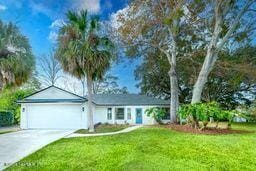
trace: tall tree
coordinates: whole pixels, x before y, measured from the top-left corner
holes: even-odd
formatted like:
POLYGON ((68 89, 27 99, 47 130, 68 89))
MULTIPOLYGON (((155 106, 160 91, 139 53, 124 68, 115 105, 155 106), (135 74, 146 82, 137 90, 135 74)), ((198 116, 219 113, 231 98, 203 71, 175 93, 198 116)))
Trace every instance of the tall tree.
MULTIPOLYGON (((138 82, 137 87, 139 87, 141 91, 142 94, 145 94, 159 98, 168 99, 170 99, 171 95, 170 88, 170 81, 169 77, 168 72, 170 68, 167 58, 159 51, 155 51, 154 53, 150 53, 144 54, 146 57, 143 61, 136 69, 134 73, 135 74, 135 78, 138 82)), ((190 90, 184 82, 185 82, 185 77, 184 79, 185 74, 189 74, 190 77, 192 74, 192 72, 185 72, 184 67, 187 66, 187 68, 191 69, 191 66, 188 66, 186 62, 189 62, 186 60, 181 60, 183 61, 179 61, 178 60, 179 64, 177 67, 177 71, 179 74, 179 99, 180 103, 183 103, 187 101, 189 97, 189 92, 190 90)))
MULTIPOLYGON (((211 73, 210 73, 208 81, 202 94, 202 101, 217 101, 223 108, 232 109, 236 108, 240 104, 244 103, 248 104, 252 103, 255 98, 256 86, 256 60, 255 56, 256 52, 256 47, 248 46, 243 46, 233 51, 222 51, 219 55, 219 59, 211 73)), ((162 98, 168 99, 170 96, 170 88, 168 72, 169 68, 166 57, 161 57, 160 51, 156 54, 147 54, 147 58, 139 65, 135 71, 135 78, 139 81, 138 85, 141 89, 142 93, 162 98), (154 56, 160 56, 157 58, 154 56)), ((200 67, 204 61, 205 51, 203 49, 190 56, 190 58, 183 58, 179 60, 179 64, 177 68, 179 75, 180 98, 179 99, 181 103, 186 103, 190 102, 192 95, 193 85, 200 71, 200 67)))
MULTIPOLYGON (((251 32, 255 30, 255 17, 255 0, 240 1, 236 0, 217 0, 213 1, 206 1, 205 9, 201 16, 200 15, 197 17, 206 16, 206 18, 203 18, 204 24, 206 28, 202 30, 206 33, 210 33, 207 35, 205 35, 205 43, 209 39, 207 46, 206 54, 204 62, 193 89, 193 94, 191 103, 196 103, 201 101, 202 93, 210 73, 213 69, 215 65, 218 58, 219 53, 225 46, 228 42, 230 43, 236 41, 238 37, 240 39, 244 37, 249 36, 251 32)), ((232 47, 235 48, 235 46, 232 47)))
POLYGON ((4 87, 9 86, 19 86, 21 85, 29 79, 34 69, 34 57, 31 50, 28 39, 20 33, 20 32, 17 26, 11 23, 5 24, 1 21, 0 22, 0 92, 4 87))
MULTIPOLYGON (((118 28, 116 32, 121 39, 126 49, 126 54, 129 56, 136 57, 140 56, 145 57, 145 53, 156 53, 153 51, 160 51, 167 60, 169 67, 168 76, 169 74, 171 100, 170 105, 171 111, 170 109, 171 122, 176 122, 176 115, 179 104, 178 98, 179 94, 178 79, 176 68, 177 68, 177 58, 181 56, 180 52, 186 49, 183 42, 189 40, 184 36, 185 32, 191 32, 191 28, 189 28, 188 20, 192 20, 194 18, 194 14, 187 10, 187 6, 189 6, 188 1, 182 0, 134 0, 121 12, 117 14, 117 21, 113 25, 118 28)), ((190 40, 191 42, 193 38, 192 32, 190 40)), ((195 5, 195 9, 197 9, 195 5)))
POLYGON ((105 75, 103 79, 99 80, 95 80, 93 84, 93 90, 94 94, 127 94, 128 92, 127 87, 120 87, 117 82, 118 81, 118 77, 108 74, 106 75, 105 75))
POLYGON ((61 67, 59 62, 56 58, 55 55, 56 55, 54 50, 52 50, 48 56, 45 56, 45 55, 39 58, 39 67, 38 65, 40 72, 40 76, 45 84, 49 86, 54 85, 56 84, 57 80, 58 80, 62 77, 61 72, 62 72, 61 67))
POLYGON ((108 37, 104 35, 100 32, 100 28, 99 17, 95 16, 88 17, 87 11, 81 11, 77 13, 69 11, 67 14, 67 21, 65 25, 61 27, 58 38, 58 53, 57 58, 60 62, 64 70, 80 79, 86 77, 87 82, 88 96, 88 120, 89 132, 94 132, 93 116, 92 109, 92 86, 93 80, 97 79, 101 79, 106 71, 110 66, 112 59, 114 59, 113 50, 113 44, 108 37))

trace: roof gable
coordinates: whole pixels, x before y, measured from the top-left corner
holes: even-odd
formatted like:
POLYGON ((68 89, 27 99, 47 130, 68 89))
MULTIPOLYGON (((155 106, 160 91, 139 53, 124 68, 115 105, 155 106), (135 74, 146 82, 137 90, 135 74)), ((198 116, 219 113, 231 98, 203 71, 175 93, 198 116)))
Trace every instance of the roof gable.
POLYGON ((53 86, 49 86, 51 87, 48 87, 32 94, 24 98, 25 99, 31 99, 29 100, 36 99, 77 99, 84 100, 84 98, 82 97, 67 91, 60 88, 53 86))

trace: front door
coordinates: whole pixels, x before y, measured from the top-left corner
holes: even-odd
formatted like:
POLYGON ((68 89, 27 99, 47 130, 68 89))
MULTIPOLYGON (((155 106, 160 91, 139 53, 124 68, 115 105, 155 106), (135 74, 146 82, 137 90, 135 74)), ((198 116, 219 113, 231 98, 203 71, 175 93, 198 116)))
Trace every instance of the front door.
POLYGON ((136 124, 142 124, 142 109, 140 108, 136 108, 136 124))

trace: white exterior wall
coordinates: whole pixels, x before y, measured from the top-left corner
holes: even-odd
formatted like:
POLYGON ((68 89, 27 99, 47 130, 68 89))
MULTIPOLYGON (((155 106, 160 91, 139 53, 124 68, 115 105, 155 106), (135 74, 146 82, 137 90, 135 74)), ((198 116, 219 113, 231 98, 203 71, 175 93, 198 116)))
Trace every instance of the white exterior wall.
MULTIPOLYGON (((60 103, 21 103, 21 116, 20 127, 23 129, 36 128, 55 129, 53 128, 60 129, 58 128, 64 129, 70 127, 80 129, 88 129, 88 106, 87 102, 81 103, 62 102, 60 103)), ((151 125, 156 123, 154 119, 146 115, 145 110, 152 107, 159 107, 157 106, 98 106, 93 103, 93 118, 94 124, 101 122, 101 123, 120 124, 125 124, 127 123, 132 124, 136 124, 136 109, 141 107, 142 111, 142 124, 147 125, 151 125), (115 113, 115 108, 124 108, 124 120, 116 120, 115 113), (112 107, 112 119, 108 120, 107 115, 107 109, 112 107), (127 119, 127 110, 129 107, 131 110, 131 119, 127 119)), ((49 87, 49 88, 28 97, 25 99, 70 99, 83 100, 83 98, 55 87, 49 87)), ((165 120, 162 122, 169 122, 169 120, 165 120)))
POLYGON ((27 129, 28 128, 27 125, 27 104, 21 104, 21 109, 20 124, 20 128, 23 129, 27 129))
POLYGON ((87 129, 87 118, 86 113, 87 115, 86 107, 84 111, 82 111, 82 107, 85 105, 83 104, 71 103, 28 103, 24 104, 21 104, 21 118, 20 125, 21 129, 83 129, 87 129))
MULTIPOLYGON (((145 110, 152 107, 157 107, 155 106, 96 106, 94 109, 94 122, 95 124, 101 122, 101 123, 118 124, 123 124, 127 123, 132 124, 130 125, 136 124, 136 108, 141 108, 142 110, 142 124, 145 125, 151 125, 156 123, 154 119, 151 117, 147 116, 147 113, 146 115, 145 110), (115 117, 115 108, 125 108, 125 111, 124 120, 116 120, 115 117), (112 108, 112 120, 108 120, 107 117, 107 110, 108 108, 112 108), (131 108, 131 118, 129 121, 127 118, 127 108, 131 108)), ((165 120, 165 122, 168 122, 168 120, 165 120)))
POLYGON ((88 123, 87 108, 86 103, 83 103, 82 106, 83 109, 84 107, 84 111, 82 111, 82 124, 81 128, 86 129, 88 129, 88 123))
POLYGON ((109 107, 97 107, 95 108, 94 106, 94 124, 101 122, 102 123, 112 123, 110 124, 114 123, 112 121, 107 119, 107 108, 109 107))
MULTIPOLYGON (((63 102, 61 103, 21 103, 21 116, 20 127, 23 129, 48 129, 46 128, 53 129, 79 129, 83 128, 88 129, 87 122, 87 108, 83 102, 79 103, 63 102), (84 106, 84 111, 81 110, 84 106)), ((55 87, 51 87, 28 97, 25 99, 83 99, 80 97, 55 87)))

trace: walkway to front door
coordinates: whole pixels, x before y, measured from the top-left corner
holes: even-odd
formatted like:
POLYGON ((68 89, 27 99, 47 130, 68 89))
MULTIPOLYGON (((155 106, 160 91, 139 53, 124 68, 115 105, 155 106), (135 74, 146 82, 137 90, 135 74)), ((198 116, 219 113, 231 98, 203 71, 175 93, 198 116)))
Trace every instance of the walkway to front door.
POLYGON ((140 108, 136 108, 136 124, 142 124, 142 109, 140 108))

